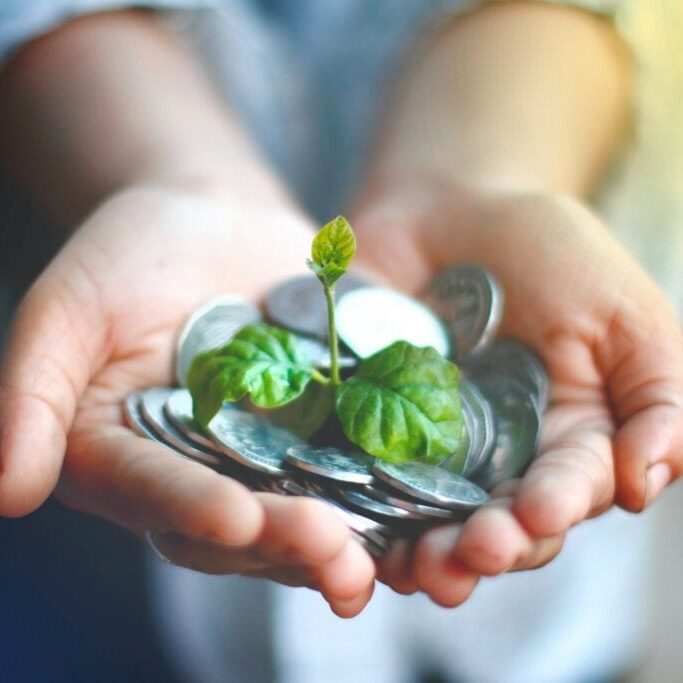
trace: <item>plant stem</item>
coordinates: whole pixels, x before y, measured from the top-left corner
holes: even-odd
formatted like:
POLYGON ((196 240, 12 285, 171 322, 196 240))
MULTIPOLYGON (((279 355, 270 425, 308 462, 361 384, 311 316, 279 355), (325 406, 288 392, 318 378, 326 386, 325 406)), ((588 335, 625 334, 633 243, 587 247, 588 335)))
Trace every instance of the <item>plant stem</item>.
POLYGON ((322 374, 318 370, 314 370, 311 377, 315 381, 319 383, 324 385, 328 385, 331 383, 331 379, 322 374))
POLYGON ((338 355, 338 343, 336 329, 334 291, 334 285, 329 286, 323 283, 324 290, 327 303, 328 313, 328 331, 330 350, 330 375, 332 386, 337 387, 341 383, 339 370, 338 355))

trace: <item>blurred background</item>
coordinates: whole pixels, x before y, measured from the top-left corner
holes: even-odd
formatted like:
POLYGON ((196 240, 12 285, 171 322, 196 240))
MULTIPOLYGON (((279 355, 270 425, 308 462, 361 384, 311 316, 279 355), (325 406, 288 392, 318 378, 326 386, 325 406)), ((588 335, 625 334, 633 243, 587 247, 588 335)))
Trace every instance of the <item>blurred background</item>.
POLYGON ((652 511, 657 519, 655 537, 655 551, 650 589, 651 597, 651 618, 650 641, 646 657, 641 669, 634 674, 632 683, 677 683, 683 679, 683 651, 681 633, 681 616, 683 612, 683 521, 683 485, 679 484, 666 493, 652 511))

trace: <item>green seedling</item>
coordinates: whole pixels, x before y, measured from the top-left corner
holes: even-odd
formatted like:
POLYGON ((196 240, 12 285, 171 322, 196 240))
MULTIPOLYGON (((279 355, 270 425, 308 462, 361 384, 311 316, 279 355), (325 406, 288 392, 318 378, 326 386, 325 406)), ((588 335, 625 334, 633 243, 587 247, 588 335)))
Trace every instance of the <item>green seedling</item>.
POLYGON ((200 354, 193 361, 188 378, 195 419, 205 428, 225 401, 239 401, 246 397, 257 407, 274 410, 278 422, 307 437, 315 433, 334 409, 347 438, 369 454, 393 463, 417 460, 438 463, 450 457, 462 447, 464 429, 459 393, 459 369, 431 347, 420 348, 403 341, 397 341, 361 362, 354 375, 343 381, 340 376, 334 300, 335 285, 348 269, 356 249, 355 236, 346 218, 338 217, 321 228, 313 240, 311 256, 307 263, 321 283, 327 303, 330 352, 330 374, 326 375, 316 369, 301 347, 296 336, 289 331, 262 323, 245 326, 226 346, 200 354))

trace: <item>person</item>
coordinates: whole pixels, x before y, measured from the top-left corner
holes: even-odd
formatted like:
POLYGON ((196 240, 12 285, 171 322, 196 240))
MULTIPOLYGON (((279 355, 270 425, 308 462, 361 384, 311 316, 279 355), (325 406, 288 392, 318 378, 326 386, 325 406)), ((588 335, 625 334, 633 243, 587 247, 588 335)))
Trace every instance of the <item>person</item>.
MULTIPOLYGON (((289 645, 275 666, 281 680, 348 680, 399 680, 410 673, 403 656, 440 652, 440 666, 477 680, 572 680, 619 671, 621 654, 637 640, 637 624, 610 623, 564 645, 562 667, 552 662, 548 621, 533 622, 543 598, 567 589, 573 567, 591 565, 581 580, 603 576, 593 587, 594 609, 623 605, 623 593, 600 595, 605 575, 620 568, 625 582, 636 573, 639 559, 614 552, 597 572, 595 552, 609 538, 637 538, 623 516, 603 513, 616 502, 629 511, 643 511, 680 473, 683 456, 683 343, 679 323, 664 295, 585 203, 604 178, 626 135, 633 84, 632 62, 610 23, 581 9, 530 2, 490 2, 464 14, 465 3, 388 3, 370 10, 361 3, 238 3, 201 15, 198 36, 207 64, 202 70, 175 29, 146 12, 119 9, 132 3, 95 0, 79 3, 8 3, 1 36, 6 49, 17 48, 0 75, 3 156, 14 177, 74 233, 26 295, 17 313, 1 373, 0 514, 16 517, 34 509, 55 489, 63 502, 148 536, 170 562, 207 573, 247 575, 316 588, 338 616, 357 616, 373 594, 375 573, 398 593, 423 592, 441 606, 466 602, 480 578, 543 566, 559 553, 569 529, 592 516, 571 538, 582 541, 542 572, 487 582, 489 610, 526 615, 529 643, 522 656, 517 627, 489 639, 499 658, 493 662, 471 610, 458 626, 457 641, 478 643, 479 657, 446 638, 428 638, 416 618, 401 637, 387 626, 387 614, 418 615, 433 634, 449 623, 408 599, 381 593, 367 611, 374 628, 343 628, 344 652, 330 658, 338 632, 311 607, 308 593, 277 590, 261 599, 294 605, 275 629, 289 645), (424 534, 415 544, 398 544, 378 569, 333 513, 315 501, 249 492, 236 483, 130 433, 122 424, 121 401, 133 388, 170 383, 174 335, 193 306, 226 291, 257 301, 283 278, 300 272, 314 224, 349 203, 363 270, 408 292, 417 292, 437 270, 455 261, 476 260, 497 275, 507 293, 503 329, 537 348, 549 370, 553 388, 539 456, 522 479, 500 485, 494 501, 459 526, 446 526, 424 534), (303 616, 320 626, 318 652, 293 632, 303 616), (368 158, 371 123, 382 120, 379 143, 368 158), (418 32, 425 36, 411 61, 405 57, 418 32), (436 5, 447 6, 452 14, 436 26, 436 5), (382 84, 400 71, 392 99, 382 84), (377 670, 377 643, 383 644, 385 673, 377 670), (417 649, 398 653, 396 644, 408 641, 417 649), (280 30, 285 24, 294 40, 290 46, 280 30), (254 149, 255 136, 271 161, 254 149)), ((232 667, 233 680, 267 680, 252 673, 268 659, 257 650, 239 674, 240 638, 209 647, 201 638, 217 614, 238 634, 257 602, 238 578, 232 586, 159 569, 160 603, 175 595, 187 621, 165 617, 169 638, 187 645, 176 653, 190 680, 226 680, 216 661, 232 667), (240 611, 219 599, 229 593, 240 611)), ((205 3, 172 0, 140 3, 158 8, 192 8, 205 3)))

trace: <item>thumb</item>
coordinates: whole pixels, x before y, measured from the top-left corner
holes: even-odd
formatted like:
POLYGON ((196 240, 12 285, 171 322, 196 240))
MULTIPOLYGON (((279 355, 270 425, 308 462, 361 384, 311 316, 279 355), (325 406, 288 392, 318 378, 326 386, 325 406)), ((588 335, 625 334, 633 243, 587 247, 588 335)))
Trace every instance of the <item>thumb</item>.
POLYGON ((88 383, 98 357, 105 347, 107 327, 97 295, 97 287, 85 268, 67 258, 58 257, 39 278, 26 295, 18 310, 10 333, 8 347, 0 369, 0 515, 12 517, 28 514, 42 504, 55 487, 60 472, 66 445, 66 436, 71 426, 78 401, 88 383))
POLYGON ((647 315, 615 317, 601 361, 603 374, 608 380, 609 395, 617 417, 619 426, 614 443, 615 470, 617 489, 617 502, 629 511, 640 511, 653 501, 669 483, 679 476, 683 468, 683 335, 674 315, 662 300, 661 306, 652 307, 647 315))

